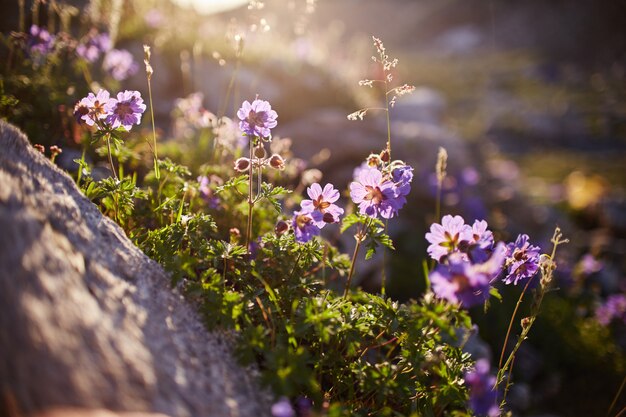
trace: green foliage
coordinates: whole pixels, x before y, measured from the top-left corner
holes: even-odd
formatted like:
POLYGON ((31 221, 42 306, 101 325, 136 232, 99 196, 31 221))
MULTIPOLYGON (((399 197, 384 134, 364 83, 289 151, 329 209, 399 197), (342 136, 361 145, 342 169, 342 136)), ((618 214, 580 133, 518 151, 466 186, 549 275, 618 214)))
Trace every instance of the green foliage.
POLYGON ((376 250, 380 245, 392 250, 395 250, 393 243, 390 237, 386 232, 386 225, 380 219, 371 217, 358 213, 346 215, 342 222, 341 231, 344 232, 351 227, 358 224, 358 230, 356 236, 360 239, 364 239, 367 241, 366 246, 367 250, 365 258, 368 261, 376 252, 376 250))

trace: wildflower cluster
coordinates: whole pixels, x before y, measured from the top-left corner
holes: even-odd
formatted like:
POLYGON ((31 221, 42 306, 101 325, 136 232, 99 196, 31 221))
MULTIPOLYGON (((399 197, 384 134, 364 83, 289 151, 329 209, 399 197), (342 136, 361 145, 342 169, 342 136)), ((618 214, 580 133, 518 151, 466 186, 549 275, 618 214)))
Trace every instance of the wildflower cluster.
POLYGON ((62 32, 55 35, 50 33, 44 28, 37 25, 32 25, 26 37, 26 51, 38 64, 42 64, 47 57, 57 51, 67 50, 73 53, 87 64, 92 65, 102 58, 102 69, 117 81, 122 81, 137 73, 139 68, 132 55, 127 49, 115 49, 108 33, 91 29, 85 36, 78 40, 72 38, 69 34, 62 32))
MULTIPOLYGON (((88 198, 116 221, 141 249, 171 273, 172 281, 198 306, 210 327, 237 331, 237 353, 242 362, 257 364, 262 380, 278 398, 269 411, 276 417, 315 415, 433 415, 462 413, 469 408, 478 415, 498 416, 498 388, 513 365, 514 356, 533 323, 555 267, 554 256, 542 255, 525 234, 510 243, 497 242, 484 219, 467 224, 461 216, 446 215, 426 233, 433 269, 424 271, 432 288, 418 299, 401 303, 386 297, 384 266, 380 294, 372 294, 351 286, 361 246, 366 248, 365 260, 372 257, 380 247, 394 249, 387 225, 408 203, 415 169, 405 161, 392 158, 389 112, 398 98, 415 90, 411 85, 390 86, 398 60, 389 58, 381 39, 372 38, 384 77, 378 80, 361 80, 360 86, 384 86, 388 141, 379 153, 371 153, 357 169, 347 187, 322 180, 323 173, 288 155, 290 139, 271 138, 279 116, 267 100, 246 101, 227 118, 228 103, 215 114, 204 108, 202 94, 194 93, 173 103, 174 139, 161 147, 162 160, 156 155, 157 137, 153 114, 153 141, 121 135, 138 129, 147 107, 139 91, 123 90, 113 95, 104 88, 88 94, 76 103, 72 112, 77 123, 91 128, 74 130, 107 142, 95 152, 108 156, 112 176, 97 181, 85 156, 78 161, 77 183, 88 198), (525 286, 519 301, 537 273, 541 275, 530 316, 524 318, 521 337, 506 361, 501 360, 496 377, 491 374, 487 360, 473 363, 458 337, 472 328, 466 309, 487 301, 498 282, 525 286), (340 224, 341 234, 356 225, 354 251, 351 259, 321 234, 328 224, 340 224), (154 158, 154 171, 134 168, 145 160, 146 143, 154 158), (306 196, 287 197, 289 183, 306 196), (340 191, 347 188, 350 199, 343 204, 340 191), (112 140, 120 168, 114 169, 112 140), (346 284, 342 295, 336 287, 346 284), (151 171, 139 179, 139 173, 151 171)), ((65 42, 69 35, 53 35, 35 25, 23 37, 26 56, 43 60, 65 47, 77 61, 81 76, 92 87, 90 66, 100 60, 113 85, 138 71, 130 52, 114 49, 109 35, 94 29, 78 41, 65 42)), ((596 312, 599 321, 607 323, 626 314, 623 299, 612 298, 596 312)), ((441 149, 436 169, 439 188, 446 175, 447 153, 441 149)), ((144 46, 150 107, 152 111, 150 49, 144 46)), ((363 119, 369 107, 347 117, 363 119)), ((50 147, 51 160, 62 151, 57 147, 50 147)), ((263 2, 250 2, 250 7, 259 11, 263 2)), ((508 334, 502 350, 509 349, 508 334)), ((236 56, 242 54, 242 38, 236 56)), ((555 246, 563 241, 555 235, 555 246)))
POLYGON ((470 227, 461 216, 445 215, 440 224, 434 222, 425 236, 429 244, 427 251, 431 258, 440 264, 430 273, 433 290, 437 296, 462 305, 467 308, 485 301, 489 298, 491 285, 506 267, 507 271, 503 280, 506 284, 525 282, 534 276, 539 268, 539 248, 530 244, 527 235, 520 235, 514 243, 505 244, 501 242, 496 244, 486 221, 477 219, 470 227))
POLYGON ((78 122, 82 122, 90 126, 96 126, 97 130, 110 132, 119 128, 125 131, 130 131, 133 125, 140 124, 142 115, 146 109, 146 107, 140 93, 137 91, 126 90, 118 93, 116 98, 111 98, 110 93, 106 90, 99 90, 97 94, 90 93, 76 104, 74 110, 74 115, 78 122))

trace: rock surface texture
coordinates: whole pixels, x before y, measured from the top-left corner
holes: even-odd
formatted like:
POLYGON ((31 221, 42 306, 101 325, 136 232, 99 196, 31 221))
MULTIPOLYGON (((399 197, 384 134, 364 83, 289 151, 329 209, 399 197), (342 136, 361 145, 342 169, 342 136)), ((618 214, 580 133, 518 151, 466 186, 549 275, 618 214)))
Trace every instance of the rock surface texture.
POLYGON ((226 343, 218 336, 207 332, 192 308, 170 288, 166 273, 132 244, 119 227, 100 213, 96 206, 83 196, 71 179, 32 147, 25 136, 12 126, 0 121, 0 416, 59 415, 59 409, 72 410, 70 415, 201 416, 264 416, 269 410, 252 377, 235 362, 226 343))

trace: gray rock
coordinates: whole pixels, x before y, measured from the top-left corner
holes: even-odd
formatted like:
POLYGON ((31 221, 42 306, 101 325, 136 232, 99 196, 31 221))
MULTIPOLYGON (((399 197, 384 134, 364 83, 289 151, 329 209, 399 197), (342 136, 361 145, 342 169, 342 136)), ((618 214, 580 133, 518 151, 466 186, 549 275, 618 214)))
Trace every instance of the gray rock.
POLYGON ((182 297, 171 290, 167 273, 135 247, 116 224, 104 216, 76 187, 72 179, 30 146, 26 137, 15 128, 0 121, 0 281, 0 416, 26 415, 61 408, 92 410, 94 415, 110 410, 120 412, 162 413, 173 416, 260 416, 270 414, 264 393, 258 389, 250 373, 239 367, 231 355, 224 337, 207 332, 195 312, 182 297))

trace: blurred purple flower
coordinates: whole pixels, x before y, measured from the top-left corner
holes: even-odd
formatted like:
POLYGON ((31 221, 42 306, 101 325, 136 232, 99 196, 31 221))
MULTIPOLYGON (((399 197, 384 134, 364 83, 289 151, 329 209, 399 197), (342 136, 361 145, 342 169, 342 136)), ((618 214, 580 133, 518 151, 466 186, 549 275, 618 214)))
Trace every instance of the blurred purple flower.
POLYGON ((165 20, 164 16, 158 9, 154 8, 148 11, 145 15, 144 20, 149 27, 153 28, 157 28, 161 26, 165 20))
POLYGON ((207 204, 209 208, 214 209, 218 208, 220 203, 220 199, 214 195, 214 191, 210 187, 211 180, 206 176, 198 176, 197 179, 199 185, 198 189, 202 198, 207 204))
POLYGON ((587 252, 580 260, 580 269, 583 274, 588 275, 598 272, 604 267, 603 263, 599 261, 591 254, 587 252))
POLYGON ((91 63, 95 62, 100 56, 110 50, 112 46, 108 33, 99 33, 95 30, 92 30, 81 42, 76 48, 77 55, 82 58, 91 63))
POLYGON ((356 180, 361 175, 362 171, 366 170, 373 169, 373 167, 369 166, 368 162, 366 161, 364 162, 363 162, 353 170, 353 180, 356 180))
POLYGON ((445 215, 442 219, 442 224, 433 223, 430 228, 430 232, 426 233, 425 237, 430 244, 427 250, 428 254, 435 260, 440 262, 444 257, 458 251, 463 242, 468 243, 472 241, 473 237, 473 232, 471 227, 465 224, 464 219, 460 216, 445 215))
POLYGON ((240 120, 239 127, 247 136, 267 138, 271 136, 271 129, 277 126, 277 113, 271 109, 271 106, 269 102, 263 100, 256 99, 250 104, 247 100, 243 102, 242 107, 238 110, 237 115, 240 120))
POLYGON ((396 195, 395 191, 394 182, 384 179, 382 173, 376 168, 362 169, 355 181, 350 184, 350 194, 353 202, 359 205, 359 209, 360 213, 376 218, 379 214, 382 218, 388 219, 392 218, 403 205, 406 201, 405 197, 401 195, 396 195))
POLYGON ((36 25, 31 25, 30 32, 28 38, 27 45, 29 50, 31 54, 36 55, 46 55, 52 51, 55 37, 48 32, 47 30, 36 25))
POLYGON ((111 99, 108 104, 108 108, 110 109, 110 114, 106 120, 113 128, 122 127, 129 132, 134 124, 140 124, 142 115, 146 108, 140 93, 137 91, 125 90, 127 91, 117 93, 117 99, 111 99))
POLYGON ((313 406, 313 402, 307 397, 299 396, 301 397, 296 398, 295 404, 295 408, 296 412, 299 417, 308 417, 311 415, 311 411, 313 406))
POLYGON ((328 184, 322 189, 318 182, 307 188, 307 193, 311 200, 303 200, 301 203, 302 210, 310 213, 316 225, 321 229, 328 223, 335 223, 339 221, 339 217, 344 213, 343 209, 334 204, 340 197, 339 191, 335 189, 332 184, 328 184))
POLYGON ((320 230, 317 226, 310 213, 305 211, 295 211, 292 220, 292 227, 295 233, 296 241, 301 243, 305 243, 309 241, 315 236, 320 234, 320 230))
POLYGON ((608 297, 605 303, 600 306, 596 309, 596 319, 601 325, 606 326, 610 324, 613 319, 620 319, 626 324, 626 296, 622 294, 615 294, 608 297))
POLYGON ((490 284, 500 272, 504 261, 505 245, 501 244, 496 247, 491 257, 485 263, 473 264, 460 253, 453 253, 447 257, 447 263, 438 265, 429 275, 433 291, 437 297, 453 303, 460 303, 462 307, 468 308, 486 301, 489 297, 490 284))
POLYGON ((119 81, 122 81, 135 74, 139 68, 137 64, 134 60, 132 54, 126 50, 112 49, 106 53, 103 63, 103 69, 111 74, 113 78, 119 81))
POLYGON ((107 118, 110 114, 110 93, 106 90, 99 90, 97 94, 89 93, 88 96, 80 100, 75 107, 74 114, 78 121, 84 121, 87 125, 92 126, 98 121, 107 118))
POLYGON ((413 168, 408 165, 404 165, 394 169, 392 172, 392 178, 394 182, 395 190, 395 194, 398 196, 405 196, 409 194, 411 187, 411 183, 413 179, 413 168))
POLYGON ((537 272, 539 268, 540 248, 530 244, 528 235, 522 234, 517 237, 516 242, 507 244, 507 257, 506 262, 507 270, 507 274, 503 281, 507 284, 512 284, 517 285, 520 281, 524 281, 534 276, 537 272))
POLYGON ((465 374, 465 382, 468 387, 470 396, 469 402, 469 406, 477 416, 482 416, 495 417, 500 415, 499 408, 497 402, 497 390, 492 389, 496 382, 496 377, 490 374, 490 365, 487 359, 481 359, 476 362, 474 369, 465 374))
POLYGON ((472 240, 470 241, 466 251, 473 262, 483 262, 490 256, 494 243, 493 233, 489 230, 487 222, 483 220, 475 220, 472 226, 472 240))
POLYGON ((271 413, 273 417, 295 417, 295 412, 288 398, 284 397, 281 397, 278 402, 274 403, 271 408, 271 413))

